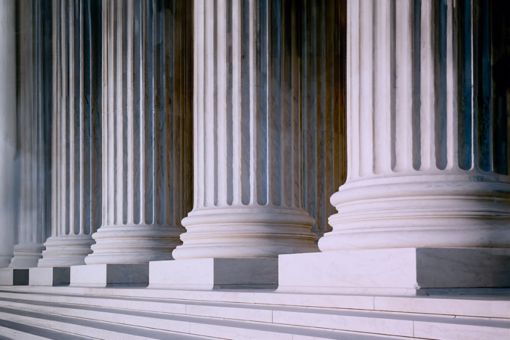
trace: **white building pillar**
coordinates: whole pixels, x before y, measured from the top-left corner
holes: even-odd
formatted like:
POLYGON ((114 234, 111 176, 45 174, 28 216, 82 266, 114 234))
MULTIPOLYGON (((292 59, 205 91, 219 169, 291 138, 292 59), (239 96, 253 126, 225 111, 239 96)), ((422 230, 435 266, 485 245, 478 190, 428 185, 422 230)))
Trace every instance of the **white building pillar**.
POLYGON ((51 140, 50 136, 51 119, 50 107, 51 99, 51 76, 46 61, 49 56, 47 41, 49 29, 46 18, 49 14, 50 2, 46 1, 21 0, 19 4, 20 29, 19 38, 20 49, 19 54, 20 59, 19 72, 18 119, 20 151, 20 196, 17 241, 10 267, 17 269, 26 269, 36 266, 43 249, 43 244, 49 232, 50 220, 50 185, 51 181, 50 168, 51 140))
POLYGON ((5 0, 0 3, 0 123, 0 153, 1 157, 0 166, 0 268, 8 266, 12 257, 15 238, 17 199, 16 180, 16 78, 16 71, 15 16, 15 0, 5 0))
POLYGON ((69 266, 84 264, 84 258, 91 252, 92 234, 100 224, 101 212, 101 189, 100 106, 101 100, 100 85, 101 65, 100 34, 101 30, 100 21, 101 10, 99 1, 84 0, 78 3, 67 0, 53 0, 53 102, 52 189, 52 225, 51 236, 45 243, 46 249, 38 263, 38 268, 30 269, 30 285, 57 285, 69 283, 69 266))
POLYGON ((179 235, 183 230, 179 222, 191 206, 192 129, 191 94, 191 20, 191 3, 183 1, 140 1, 109 0, 102 2, 103 47, 102 164, 103 193, 102 200, 102 225, 93 236, 96 243, 92 247, 93 253, 85 258, 86 266, 71 267, 71 285, 105 285, 117 283, 148 283, 148 261, 170 259, 172 251, 180 242, 179 235), (106 268, 100 278, 85 274, 98 268, 106 268))
POLYGON ((348 2, 347 46, 348 74, 348 180, 330 200, 339 212, 329 218, 333 229, 318 242, 322 254, 281 258, 280 281, 283 289, 303 289, 307 286, 318 289, 354 292, 379 291, 401 293, 415 293, 419 289, 486 287, 508 287, 510 280, 507 275, 510 265, 510 186, 508 152, 495 152, 508 137, 495 127, 495 114, 492 109, 491 75, 491 53, 488 4, 481 1, 466 2, 406 1, 362 1, 352 0, 348 2), (317 256, 330 259, 328 268, 317 266, 317 256), (298 283, 297 271, 308 271, 298 283))
POLYGON ((173 252, 175 259, 196 258, 215 258, 266 257, 286 253, 313 251, 315 238, 309 230, 313 221, 303 208, 301 180, 301 146, 299 104, 300 93, 296 6, 283 1, 213 2, 201 0, 195 2, 195 94, 194 98, 195 132, 195 199, 193 211, 182 221, 187 230, 181 237, 184 243, 173 252))
POLYGON ((151 264, 151 286, 184 286, 209 289, 215 287, 262 286, 274 284, 276 280, 276 255, 284 253, 308 252, 316 250, 316 236, 310 231, 313 220, 303 208, 302 189, 300 110, 300 74, 298 32, 300 25, 299 7, 296 1, 214 1, 200 0, 194 2, 194 63, 195 67, 194 92, 194 141, 195 159, 194 208, 183 221, 186 231, 181 237, 183 244, 172 253, 177 261, 151 264), (212 277, 206 273, 216 272, 212 277))

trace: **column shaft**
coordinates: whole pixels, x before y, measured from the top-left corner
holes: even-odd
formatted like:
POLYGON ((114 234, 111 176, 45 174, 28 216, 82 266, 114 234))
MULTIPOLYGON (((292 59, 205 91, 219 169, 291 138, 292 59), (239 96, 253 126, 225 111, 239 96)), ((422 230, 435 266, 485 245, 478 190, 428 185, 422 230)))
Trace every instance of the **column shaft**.
POLYGON ((0 2, 0 123, 0 205, 0 267, 8 266, 12 256, 15 238, 17 199, 16 180, 17 176, 16 165, 16 59, 15 25, 16 17, 14 0, 0 2))
POLYGON ((43 243, 49 233, 50 219, 50 187, 51 179, 50 175, 51 133, 51 65, 43 61, 51 59, 51 49, 48 43, 51 32, 50 1, 21 0, 19 4, 19 49, 19 73, 18 118, 20 170, 20 195, 17 242, 10 266, 16 268, 27 268, 36 266, 43 247, 43 243))
POLYGON ((292 1, 200 1, 195 1, 194 12, 195 69, 194 94, 195 201, 193 210, 183 222, 188 232, 182 235, 183 244, 173 252, 174 258, 241 257, 275 256, 282 253, 315 251, 315 235, 310 231, 313 220, 303 209, 301 155, 302 139, 300 125, 300 75, 299 52, 300 4, 292 1))
POLYGON ((510 179, 508 175, 508 146, 500 144, 508 139, 506 133, 497 127, 498 113, 494 111, 491 103, 493 99, 489 10, 489 2, 423 1, 348 1, 348 180, 330 200, 340 212, 329 219, 334 231, 326 235, 319 243, 321 250, 334 250, 352 248, 437 247, 508 247, 510 243, 510 179))
POLYGON ((54 76, 53 91, 53 108, 52 191, 52 229, 51 236, 45 244, 46 248, 38 267, 65 266, 84 264, 84 257, 91 252, 92 234, 100 224, 101 208, 101 154, 100 105, 101 101, 100 84, 101 61, 100 55, 101 9, 99 1, 87 0, 78 2, 67 0, 53 0, 53 72, 54 76))
POLYGON ((179 236, 182 230, 180 221, 191 205, 191 89, 190 41, 191 23, 191 5, 184 1, 133 1, 110 0, 102 2, 103 45, 102 164, 103 191, 102 204, 102 226, 93 236, 96 241, 92 254, 87 257, 86 264, 112 263, 131 264, 171 258, 171 251, 179 243, 179 236))

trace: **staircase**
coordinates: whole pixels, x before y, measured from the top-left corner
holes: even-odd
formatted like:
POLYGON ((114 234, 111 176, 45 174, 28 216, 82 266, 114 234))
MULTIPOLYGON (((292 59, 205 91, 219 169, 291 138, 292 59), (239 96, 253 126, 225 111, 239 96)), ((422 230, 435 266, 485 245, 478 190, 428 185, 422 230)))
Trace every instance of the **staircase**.
POLYGON ((510 299, 499 297, 395 297, 283 293, 268 291, 192 291, 139 288, 16 287, 15 287, 0 287, 0 339, 206 339, 350 339, 354 340, 377 339, 460 339, 464 340, 499 339, 510 339, 510 299))

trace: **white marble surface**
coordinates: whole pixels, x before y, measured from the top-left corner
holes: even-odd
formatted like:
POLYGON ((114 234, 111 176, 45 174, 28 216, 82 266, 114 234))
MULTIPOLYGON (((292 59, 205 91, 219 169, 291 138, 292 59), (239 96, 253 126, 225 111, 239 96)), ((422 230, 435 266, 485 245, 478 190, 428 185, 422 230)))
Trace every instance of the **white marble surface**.
MULTIPOLYGON (((510 329, 510 314, 495 319, 488 316, 495 311, 504 309, 490 307, 495 305, 486 305, 485 313, 476 316, 464 317, 465 313, 476 309, 484 303, 503 303, 508 308, 510 301, 499 299, 466 297, 452 298, 408 297, 353 296, 310 294, 293 294, 292 305, 282 305, 282 293, 249 291, 188 291, 145 289, 25 287, 1 287, 0 302, 8 308, 42 314, 68 317, 69 330, 76 330, 81 334, 73 320, 87 320, 91 322, 104 322, 119 326, 126 325, 154 330, 183 332, 188 334, 234 338, 273 338, 279 336, 288 339, 299 337, 352 339, 388 337, 458 339, 505 339, 510 329), (383 298, 397 302, 391 309, 379 309, 361 304, 356 307, 333 302, 338 297, 355 301, 365 298, 376 299, 383 298), (324 304, 322 308, 313 308, 298 297, 314 296, 313 302, 324 304), (399 309, 398 301, 415 302, 416 308, 411 311, 402 304, 403 309, 399 309), (446 313, 428 308, 419 308, 432 301, 436 307, 450 310, 446 313), (244 296, 251 299, 229 304, 224 297, 237 298, 244 296)), ((36 317, 32 320, 23 320, 27 323, 38 322, 36 317)))
POLYGON ((29 268, 29 286, 64 286, 69 285, 70 281, 70 267, 50 267, 48 268, 40 267, 29 268))
POLYGON ((28 285, 29 281, 29 269, 1 268, 0 269, 0 285, 11 286, 28 285))
POLYGON ((278 277, 278 263, 276 258, 206 258, 204 259, 189 259, 165 261, 150 261, 149 282, 149 288, 193 289, 206 290, 221 289, 276 288, 278 277))
MULTIPOLYGON (((79 302, 91 295, 105 299, 102 305, 106 307, 110 304, 128 309, 127 304, 130 298, 151 302, 146 305, 149 310, 160 311, 164 310, 163 302, 169 299, 179 301, 186 300, 190 302, 223 303, 235 306, 246 304, 252 306, 256 305, 317 308, 322 309, 340 309, 370 311, 380 311, 422 314, 438 314, 459 317, 487 319, 507 318, 510 314, 510 298, 506 295, 484 295, 462 294, 456 295, 412 296, 370 295, 313 293, 302 292, 297 293, 268 290, 184 290, 162 289, 116 288, 111 286, 107 289, 88 287, 43 287, 3 286, 1 290, 6 292, 1 294, 21 294, 31 293, 43 300, 49 299, 56 294, 63 294, 55 302, 79 302), (125 301, 113 299, 113 296, 127 299, 125 301)), ((185 310, 180 302, 167 302, 166 308, 170 311, 181 312, 185 310)), ((135 304, 129 308, 139 308, 135 304)))
POLYGON ((71 266, 70 281, 70 286, 81 287, 92 287, 129 286, 145 286, 148 284, 149 274, 149 263, 145 264, 94 264, 71 266))
POLYGON ((306 254, 280 255, 279 260, 279 292, 316 292, 370 294, 413 295, 433 289, 490 288, 510 288, 510 249, 484 249, 468 248, 464 249, 422 248, 401 248, 396 249, 352 250, 306 254))

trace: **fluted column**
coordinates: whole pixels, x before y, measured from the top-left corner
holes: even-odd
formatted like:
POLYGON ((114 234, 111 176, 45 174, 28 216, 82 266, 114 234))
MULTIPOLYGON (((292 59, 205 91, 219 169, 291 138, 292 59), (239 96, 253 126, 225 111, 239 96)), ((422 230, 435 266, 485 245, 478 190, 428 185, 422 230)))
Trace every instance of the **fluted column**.
POLYGON ((52 54, 48 43, 51 30, 49 22, 51 3, 47 1, 23 0, 18 2, 19 6, 20 29, 19 38, 19 77, 18 112, 20 172, 20 194, 17 241, 10 267, 17 268, 24 268, 35 267, 43 249, 43 243, 49 233, 50 219, 50 188, 51 178, 50 174, 51 132, 51 63, 46 63, 52 54))
POLYGON ((15 23, 15 0, 5 0, 0 3, 0 126, 0 242, 0 268, 8 266, 13 254, 13 248, 15 240, 16 214, 17 203, 16 177, 16 64, 15 23))
POLYGON ((315 220, 312 230, 320 237, 331 229, 328 224, 328 217, 335 212, 335 208, 329 203, 329 198, 345 180, 346 174, 346 134, 345 103, 346 99, 345 82, 345 39, 342 35, 345 31, 345 1, 315 0, 305 0, 302 13, 301 38, 302 43, 301 74, 301 105, 303 144, 303 200, 305 208, 315 220))
POLYGON ((492 1, 393 1, 349 0, 348 5, 348 109, 348 180, 330 200, 340 212, 329 219, 334 230, 319 241, 321 251, 357 248, 448 247, 510 247, 510 188, 507 128, 507 116, 493 109, 491 46, 489 11, 492 1))
POLYGON ((130 264, 145 263, 152 260, 170 259, 173 248, 180 243, 179 236, 182 231, 180 221, 191 205, 191 98, 191 69, 190 60, 191 4, 186 1, 138 1, 108 0, 102 2, 103 49, 102 160, 103 193, 102 200, 102 223, 100 228, 93 236, 96 242, 92 247, 93 253, 84 260, 88 264, 130 264))
POLYGON ((52 224, 51 237, 46 241, 42 259, 38 263, 38 267, 63 267, 84 264, 84 258, 91 252, 92 234, 100 224, 101 208, 101 151, 100 110, 101 94, 100 90, 101 52, 100 48, 101 16, 100 1, 86 0, 78 2, 70 0, 53 0, 53 72, 54 76, 53 89, 53 109, 52 184, 52 224))
POLYGON ((173 252, 175 259, 194 258, 231 258, 275 256, 284 253, 315 251, 315 235, 310 231, 313 220, 303 208, 302 187, 300 116, 300 78, 298 33, 300 25, 298 1, 217 1, 197 0, 194 5, 194 133, 195 166, 194 179, 194 208, 182 222, 188 231, 180 237, 184 243, 173 252))

